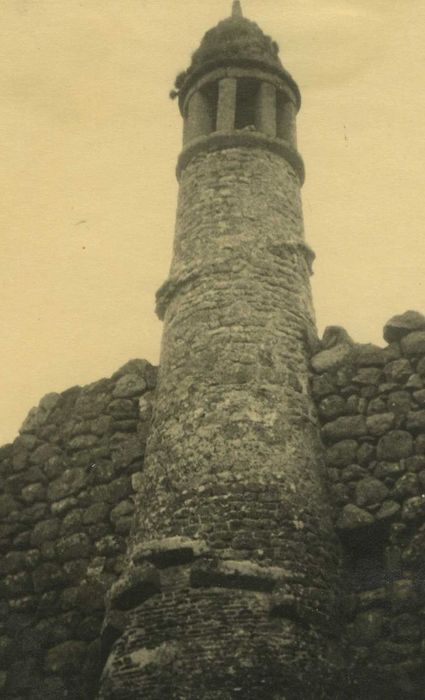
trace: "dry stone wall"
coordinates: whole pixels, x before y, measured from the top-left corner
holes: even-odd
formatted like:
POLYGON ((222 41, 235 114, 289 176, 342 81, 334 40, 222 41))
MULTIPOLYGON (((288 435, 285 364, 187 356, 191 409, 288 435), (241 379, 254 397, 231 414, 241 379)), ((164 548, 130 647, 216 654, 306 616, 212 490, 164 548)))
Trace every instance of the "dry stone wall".
MULTIPOLYGON (((6 700, 94 700, 106 655, 126 624, 128 588, 119 590, 134 507, 133 496, 140 484, 156 379, 156 369, 142 360, 133 360, 108 379, 47 396, 30 413, 14 443, 0 448, 0 686, 6 700), (112 590, 117 608, 105 623, 105 597, 110 599, 112 590)), ((338 604, 346 628, 342 645, 347 665, 331 700, 365 698, 369 700, 422 699, 424 686, 425 610, 425 317, 409 312, 390 321, 385 328, 386 347, 355 344, 341 328, 328 328, 312 361, 311 389, 318 411, 327 464, 328 488, 333 507, 333 519, 344 550, 343 583, 338 604)), ((205 552, 191 550, 186 540, 165 541, 165 549, 145 549, 133 593, 143 598, 158 594, 158 582, 171 574, 182 556, 192 562, 192 582, 200 606, 205 599, 205 588, 216 585, 250 586, 256 600, 276 586, 277 569, 224 561, 220 570, 206 568, 205 552)), ((178 603, 184 608, 196 639, 197 609, 182 598, 178 603)), ((221 618, 212 607, 209 613, 213 639, 221 618)), ((158 653, 172 661, 176 648, 163 646, 158 653)), ((155 653, 145 651, 141 663, 156 663, 155 653)), ((167 624, 167 620, 151 617, 151 625, 167 624)), ((253 521, 252 538, 263 537, 253 521)), ((286 601, 276 599, 277 612, 286 601)))
POLYGON ((9 699, 52 700, 94 698, 100 669, 100 630, 103 622, 105 594, 120 574, 133 512, 133 486, 143 466, 144 448, 151 411, 152 393, 156 379, 156 370, 145 361, 135 360, 129 362, 111 377, 82 388, 74 387, 61 394, 49 394, 31 411, 14 443, 0 449, 0 551, 0 695, 9 699))
POLYGON ((345 561, 345 584, 342 593, 345 597, 347 657, 348 661, 346 694, 350 697, 376 700, 395 698, 423 698, 425 634, 425 317, 415 312, 409 312, 391 320, 384 328, 385 348, 369 345, 355 345, 341 329, 330 327, 324 335, 322 351, 313 357, 312 391, 317 403, 322 426, 322 437, 326 446, 329 488, 335 511, 335 523, 344 547, 345 561))

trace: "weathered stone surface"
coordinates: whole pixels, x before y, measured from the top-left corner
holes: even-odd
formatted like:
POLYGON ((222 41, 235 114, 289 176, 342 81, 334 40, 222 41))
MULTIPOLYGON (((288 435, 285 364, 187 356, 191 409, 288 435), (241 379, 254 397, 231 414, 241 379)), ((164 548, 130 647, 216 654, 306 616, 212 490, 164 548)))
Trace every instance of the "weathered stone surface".
POLYGON ((423 553, 425 549, 425 525, 422 525, 413 537, 403 552, 403 560, 406 565, 412 567, 421 566, 423 562, 423 553))
POLYGON ((400 504, 395 501, 391 500, 385 500, 382 504, 380 508, 375 515, 377 521, 384 520, 388 520, 393 518, 399 513, 400 509, 400 504))
MULTIPOLYGON (((105 604, 105 598, 106 594, 111 587, 115 580, 115 576, 106 574, 102 572, 92 579, 80 581, 77 591, 77 599, 78 607, 87 614, 96 611, 100 611, 104 612, 105 604)), ((100 630, 99 619, 97 625, 97 637, 100 630)))
POLYGON ((115 530, 118 534, 125 535, 129 534, 132 527, 133 521, 133 516, 125 516, 117 519, 114 524, 115 530))
POLYGON ((420 431, 425 431, 425 410, 419 410, 417 411, 412 411, 408 413, 407 418, 407 426, 408 430, 411 430, 415 432, 420 431))
POLYGON ((152 414, 154 402, 154 396, 153 392, 147 392, 139 398, 138 405, 139 403, 139 416, 140 420, 145 421, 150 421, 152 414))
POLYGON ((348 503, 350 500, 348 487, 342 483, 332 484, 329 488, 330 496, 333 503, 340 505, 348 503))
POLYGON ((112 522, 116 522, 120 518, 124 516, 130 516, 134 511, 134 502, 130 500, 124 500, 112 509, 110 513, 110 518, 112 522))
POLYGON ((0 517, 5 518, 15 512, 19 511, 20 507, 18 502, 9 494, 0 495, 0 517))
POLYGON ((39 465, 43 465, 51 458, 61 454, 60 448, 54 445, 46 443, 39 446, 33 451, 31 451, 30 458, 31 463, 39 465))
POLYGON ((367 428, 365 418, 362 416, 342 416, 333 421, 326 424, 322 429, 322 434, 325 439, 331 441, 341 440, 347 438, 358 437, 367 433, 367 428))
POLYGON ((366 610, 370 608, 383 607, 387 605, 388 598, 388 594, 384 586, 379 588, 367 591, 361 592, 357 595, 357 600, 359 610, 366 610))
POLYGON ((341 474, 341 478, 343 482, 357 481, 364 478, 368 474, 365 468, 361 466, 356 464, 352 464, 342 470, 341 474))
POLYGON ((349 363, 348 365, 344 365, 337 369, 335 373, 335 382, 341 393, 346 393, 346 389, 351 394, 353 390, 357 391, 357 387, 354 388, 354 385, 352 385, 352 380, 355 374, 355 369, 349 363))
POLYGON ((402 512, 402 519, 405 521, 410 521, 422 518, 425 516, 425 494, 415 497, 410 498, 405 501, 402 512))
POLYGON ((108 556, 113 556, 123 551, 125 544, 122 538, 116 536, 112 534, 106 535, 98 540, 95 544, 95 549, 98 554, 108 556))
POLYGON ((87 474, 82 468, 75 468, 73 469, 66 469, 61 476, 50 484, 47 490, 47 497, 49 501, 58 501, 78 493, 80 491, 86 486, 87 474))
POLYGON ((411 375, 410 376, 406 383, 406 387, 407 389, 416 390, 422 389, 424 385, 423 380, 419 374, 415 373, 411 375))
POLYGON ((22 522, 31 524, 48 517, 48 507, 46 503, 42 502, 38 502, 27 506, 23 509, 21 514, 22 522))
POLYGON ((395 415, 392 413, 377 413, 367 417, 366 420, 367 429, 370 434, 377 436, 383 435, 393 427, 395 422, 395 415))
POLYGON ((101 414, 105 413, 105 410, 110 400, 109 388, 109 384, 108 380, 101 380, 101 381, 85 387, 81 390, 75 401, 74 410, 75 415, 82 419, 94 419, 101 414))
POLYGON ((22 489, 21 496, 22 500, 29 504, 33 503, 37 501, 43 501, 45 497, 46 491, 45 486, 41 483, 37 483, 26 486, 22 489))
POLYGON ((329 374, 319 375, 320 376, 315 375, 312 379, 312 393, 315 398, 319 398, 334 393, 336 386, 334 379, 329 374))
POLYGON ((108 598, 111 607, 120 610, 129 610, 139 606, 150 597, 161 592, 160 576, 158 571, 154 565, 147 563, 129 568, 121 578, 112 586, 108 598))
POLYGON ((341 397, 337 395, 332 395, 324 398, 320 403, 319 407, 319 411, 322 416, 327 419, 335 418, 344 414, 346 409, 346 404, 345 400, 341 397))
POLYGON ((385 461, 396 461, 405 457, 408 457, 413 451, 413 438, 409 432, 401 430, 394 430, 389 432, 380 439, 377 446, 377 451, 378 459, 385 461))
POLYGON ((39 408, 33 407, 29 412, 20 429, 20 433, 35 433, 40 427, 46 419, 47 415, 45 411, 40 410, 39 408))
POLYGON ((392 607, 395 613, 399 613, 416 609, 418 601, 416 585, 414 581, 410 579, 403 579, 394 582, 391 588, 390 594, 392 607))
POLYGON ((369 443, 365 442, 358 447, 357 454, 357 462, 362 466, 368 465, 375 456, 375 446, 369 443))
POLYGON ((371 645, 384 636, 385 616, 384 612, 381 610, 368 610, 357 615, 352 633, 354 637, 354 643, 362 645, 371 645))
POLYGON ((36 658, 24 655, 14 656, 9 668, 8 678, 6 686, 6 692, 13 697, 20 697, 28 695, 34 686, 34 680, 39 681, 39 665, 36 658))
POLYGON ((322 340, 321 345, 323 349, 327 349, 344 344, 351 346, 353 345, 353 341, 349 334, 343 327, 339 326, 327 326, 324 331, 322 340))
MULTIPOLYGON (((22 439, 22 435, 21 438, 17 438, 14 444, 10 443, 0 446, 0 463, 1 463, 12 457, 14 449, 19 443, 19 439, 22 439)), ((30 438, 29 449, 33 448, 37 441, 37 438, 34 436, 27 436, 30 438)))
POLYGON ((397 341, 410 332, 425 329, 425 318, 421 313, 409 310, 403 314, 392 317, 386 324, 384 328, 384 339, 388 342, 397 341))
POLYGON ((33 589, 31 575, 27 572, 23 571, 7 575, 0 581, 0 596, 7 598, 13 598, 16 596, 20 596, 23 594, 31 593, 33 589))
POLYGON ((141 438, 139 433, 138 436, 131 436, 126 435, 126 439, 118 445, 114 447, 114 450, 112 454, 112 461, 115 466, 117 471, 125 470, 128 467, 133 464, 137 464, 141 467, 144 455, 145 447, 145 443, 141 438))
POLYGON ((359 413, 362 414, 366 413, 367 408, 368 404, 367 400, 365 398, 361 397, 357 394, 352 394, 347 397, 346 403, 346 413, 350 415, 354 415, 359 413))
POLYGON ((371 477, 367 477, 357 482, 356 487, 355 486, 356 503, 358 506, 363 507, 370 504, 382 502, 387 497, 389 492, 387 487, 379 480, 371 477))
POLYGON ((63 519, 60 531, 60 535, 70 534, 82 530, 82 520, 84 512, 83 509, 74 509, 67 513, 63 519))
POLYGON ((94 523, 105 520, 107 518, 110 509, 108 505, 104 503, 95 503, 86 510, 82 518, 83 525, 94 523))
POLYGON ((388 382, 393 383, 402 383, 406 381, 413 372, 412 367, 408 359, 402 358, 403 359, 396 360, 386 365, 384 369, 388 382))
POLYGON ((342 440, 327 448, 326 453, 326 458, 328 466, 335 466, 339 467, 348 465, 356 462, 358 446, 356 440, 342 440))
POLYGON ((219 562, 201 560, 191 567, 191 585, 197 587, 213 587, 236 588, 244 590, 272 591, 278 582, 286 582, 294 580, 294 575, 290 572, 279 567, 267 567, 259 566, 250 561, 234 561, 230 560, 219 562))
POLYGON ((133 551, 132 559, 136 563, 147 561, 151 562, 161 568, 189 562, 195 558, 207 553, 209 549, 206 543, 202 540, 195 540, 180 536, 154 540, 150 540, 138 545, 133 551))
POLYGON ((91 544, 86 534, 82 532, 75 533, 67 537, 64 537, 58 540, 55 547, 57 557, 61 561, 65 561, 76 558, 88 556, 91 549, 91 544))
POLYGON ((388 407, 391 412, 405 414, 410 410, 411 404, 411 398, 409 392, 402 390, 399 391, 391 392, 388 397, 387 404, 388 402, 388 407))
POLYGON ((25 568, 26 555, 21 551, 9 551, 0 561, 0 575, 15 573, 25 568))
POLYGON ((116 380, 125 375, 136 375, 144 378, 148 385, 149 389, 154 389, 156 382, 157 368, 144 359, 132 359, 127 362, 112 375, 112 380, 116 380))
POLYGON ((418 435, 415 440, 415 453, 418 455, 425 455, 425 436, 423 433, 422 435, 418 435))
POLYGON ((75 508, 78 504, 78 500, 74 497, 70 497, 58 501, 51 504, 50 509, 53 515, 58 516, 63 516, 71 509, 75 508))
POLYGON ((87 648, 87 643, 80 641, 70 640, 49 649, 46 657, 45 670, 51 673, 58 673, 62 674, 77 673, 80 671, 85 655, 87 648))
POLYGON ((78 435, 69 440, 68 445, 68 449, 77 451, 85 449, 89 449, 97 444, 97 438, 95 435, 87 434, 85 435, 78 435))
POLYGON ((373 385, 378 385, 382 377, 382 373, 381 369, 373 367, 360 367, 357 372, 353 378, 353 382, 357 384, 366 385, 372 384, 373 385))
POLYGON ((407 613, 402 613, 395 618, 392 622, 392 635, 395 640, 399 642, 418 642, 421 638, 421 632, 420 625, 417 619, 414 615, 407 613))
POLYGON ((385 400, 380 397, 378 397, 368 402, 367 411, 367 415, 384 414, 386 411, 386 404, 385 400))
POLYGON ((396 349, 391 347, 383 348, 373 344, 356 344, 353 353, 353 360, 356 365, 365 367, 372 366, 376 367, 383 366, 392 359, 397 359, 401 355, 396 349))
POLYGON ((119 378, 112 393, 115 398, 129 398, 139 396, 145 391, 147 390, 147 384, 145 378, 135 373, 127 374, 119 378))
POLYGON ((132 490, 130 479, 126 477, 120 477, 122 478, 116 479, 108 484, 100 484, 91 488, 90 491, 90 498, 92 502, 104 502, 113 504, 118 502, 129 496, 132 490))
POLYGON ((406 471, 405 465, 401 462, 397 461, 398 462, 378 462, 374 470, 374 475, 379 479, 383 479, 386 477, 392 477, 394 478, 398 477, 406 471))
POLYGON ((65 580, 64 573, 59 565, 49 562, 48 562, 41 565, 35 569, 32 575, 34 590, 38 592, 48 591, 62 586, 65 580))
POLYGON ((135 401, 128 398, 117 398, 110 402, 108 407, 108 411, 115 419, 120 420, 120 419, 137 418, 138 416, 138 409, 137 404, 135 401))
POLYGON ((36 547, 47 541, 53 541, 56 537, 59 531, 60 522, 57 518, 53 518, 48 520, 43 521, 36 524, 31 534, 31 544, 36 547))
POLYGON ((337 522, 337 528, 341 530, 352 530, 364 527, 374 523, 374 517, 367 511, 353 504, 348 504, 342 508, 341 514, 337 522))
POLYGON ((416 370, 419 375, 423 378, 425 378, 425 357, 419 359, 416 366, 416 370))
POLYGON ((401 347, 404 354, 408 356, 419 355, 425 354, 425 330, 421 331, 416 331, 409 334, 402 338, 401 343, 401 347))
POLYGON ((409 497, 418 495, 419 491, 419 484, 417 475, 413 473, 407 473, 398 479, 395 484, 392 493, 393 497, 399 499, 403 499, 409 497))
POLYGON ((414 401, 420 406, 425 406, 425 388, 421 390, 415 391, 413 394, 414 401))
POLYGON ((342 365, 350 355, 352 351, 352 345, 344 343, 336 345, 330 349, 324 350, 318 353, 312 358, 311 363, 314 370, 318 373, 320 373, 333 370, 342 365))
POLYGON ((21 492, 26 486, 38 481, 43 481, 44 477, 39 467, 31 467, 22 472, 9 475, 4 481, 4 492, 10 494, 13 496, 21 497, 21 492))
POLYGON ((385 395, 389 394, 391 392, 395 391, 399 388, 397 384, 393 381, 388 381, 390 382, 384 382, 378 386, 378 394, 385 398, 385 395))

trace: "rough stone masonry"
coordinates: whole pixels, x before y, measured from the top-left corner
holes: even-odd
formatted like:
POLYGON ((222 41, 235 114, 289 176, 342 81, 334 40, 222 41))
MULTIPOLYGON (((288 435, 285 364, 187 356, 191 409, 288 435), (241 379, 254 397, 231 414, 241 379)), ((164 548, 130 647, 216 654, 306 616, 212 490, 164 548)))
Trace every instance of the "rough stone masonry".
POLYGON ((183 151, 178 162, 179 194, 173 258, 169 278, 158 293, 157 306, 164 327, 155 406, 125 570, 110 592, 106 622, 112 630, 115 611, 126 611, 126 623, 110 650, 102 676, 100 698, 275 698, 326 697, 338 666, 338 618, 335 594, 338 569, 338 550, 321 478, 322 462, 317 419, 308 384, 308 357, 315 335, 309 280, 312 255, 304 240, 300 193, 302 166, 294 140, 293 120, 299 105, 298 89, 281 66, 275 46, 257 26, 237 13, 206 35, 179 87, 179 102, 185 123, 183 151), (318 696, 317 677, 322 678, 318 696))
POLYGON ((385 348, 355 344, 341 328, 328 328, 320 342, 316 336, 309 282, 313 255, 304 240, 300 194, 304 168, 296 147, 295 117, 300 105, 299 89, 279 61, 276 44, 243 15, 236 1, 231 16, 206 34, 187 71, 177 78, 175 92, 184 121, 183 149, 176 168, 180 184, 173 258, 168 279, 157 294, 157 309, 164 326, 159 372, 145 361, 133 359, 108 379, 47 396, 31 411, 14 443, 0 448, 0 573, 0 687, 7 700, 139 700, 296 700, 419 699, 423 697, 425 632, 425 317, 414 311, 392 318, 384 328, 385 348))

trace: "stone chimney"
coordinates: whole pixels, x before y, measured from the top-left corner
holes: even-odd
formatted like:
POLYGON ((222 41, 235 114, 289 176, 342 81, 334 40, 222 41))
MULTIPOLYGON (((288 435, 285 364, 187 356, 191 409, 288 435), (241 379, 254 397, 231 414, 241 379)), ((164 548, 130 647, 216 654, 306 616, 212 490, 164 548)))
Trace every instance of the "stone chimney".
POLYGON ((156 402, 125 571, 110 593, 103 635, 104 662, 100 698, 107 699, 218 699, 292 700, 328 698, 338 659, 336 636, 335 578, 338 570, 338 554, 321 479, 321 451, 316 414, 309 390, 309 357, 316 335, 309 280, 313 255, 305 242, 300 194, 305 169, 297 149, 295 121, 300 104, 299 88, 280 62, 277 45, 254 23, 243 17, 239 1, 233 3, 232 15, 206 33, 186 72, 179 76, 176 87, 183 124, 183 149, 178 160, 179 193, 173 256, 169 277, 157 294, 157 311, 164 324, 156 402))

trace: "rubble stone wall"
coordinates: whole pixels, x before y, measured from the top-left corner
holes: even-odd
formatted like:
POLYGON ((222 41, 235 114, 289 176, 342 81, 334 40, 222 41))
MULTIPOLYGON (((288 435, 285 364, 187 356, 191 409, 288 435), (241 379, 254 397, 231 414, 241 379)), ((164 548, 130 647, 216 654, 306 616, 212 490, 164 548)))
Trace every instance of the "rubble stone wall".
POLYGON ((31 411, 14 443, 0 448, 0 695, 11 700, 26 698, 33 700, 79 700, 95 698, 97 681, 100 671, 100 630, 103 622, 105 594, 120 574, 133 512, 133 484, 142 467, 156 371, 147 362, 136 360, 130 362, 111 377, 85 387, 74 387, 60 394, 49 394, 31 411))
MULTIPOLYGON (((140 486, 156 376, 156 370, 146 362, 134 359, 110 377, 83 388, 75 387, 60 394, 49 394, 30 413, 14 443, 0 448, 0 689, 6 700, 94 700, 103 664, 101 630, 105 614, 105 595, 118 583, 125 566, 125 555, 134 507, 133 496, 140 486)), ((386 347, 355 344, 341 328, 327 328, 319 350, 312 358, 311 389, 318 411, 327 464, 328 487, 333 507, 333 518, 344 552, 344 575, 339 604, 346 629, 342 645, 347 665, 332 700, 365 698, 372 700, 403 698, 417 700, 423 697, 425 630, 425 317, 409 312, 390 321, 385 328, 386 347)), ((200 602, 206 586, 226 582, 251 585, 255 599, 274 585, 278 571, 234 561, 213 572, 196 565, 192 577, 200 602)), ((165 551, 150 552, 150 557, 172 574, 174 562, 163 559, 173 553, 178 558, 190 554, 185 542, 173 540, 165 551)), ((108 648, 114 643, 107 625, 102 634, 108 648)), ((145 584, 155 591, 155 577, 149 577, 147 561, 145 584)), ((160 653, 171 658, 175 650, 163 647, 160 653)), ((196 608, 186 610, 195 626, 196 608)), ((191 553, 203 563, 202 551, 191 553)), ((146 664, 156 660, 145 655, 146 664)), ((211 610, 211 626, 216 617, 211 610)))
POLYGON ((345 598, 347 661, 347 692, 350 687, 354 698, 422 698, 425 683, 424 664, 425 634, 425 318, 413 311, 391 320, 383 331, 388 344, 385 348, 369 345, 355 345, 341 329, 331 328, 325 333, 322 351, 313 358, 312 392, 317 404, 322 427, 322 437, 326 447, 329 487, 335 510, 336 527, 344 547, 345 563, 345 582, 342 594, 345 598))

